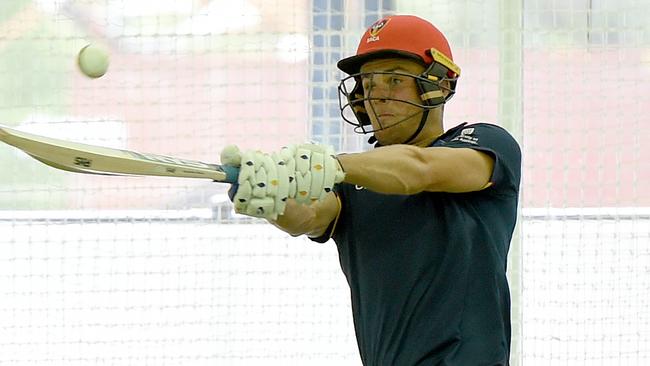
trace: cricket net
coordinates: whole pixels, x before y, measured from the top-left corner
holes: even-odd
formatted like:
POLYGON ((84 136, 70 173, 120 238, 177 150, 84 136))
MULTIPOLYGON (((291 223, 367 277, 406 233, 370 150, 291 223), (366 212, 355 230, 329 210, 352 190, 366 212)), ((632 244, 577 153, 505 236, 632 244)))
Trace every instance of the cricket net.
MULTIPOLYGON (((647 20, 650 4, 642 0, 499 0, 477 1, 419 0, 159 0, 155 2, 128 0, 13 0, 0 3, 0 123, 39 134, 82 142, 217 163, 220 149, 228 144, 268 150, 309 139, 330 144, 343 153, 371 148, 341 120, 336 89, 341 75, 334 63, 354 52, 363 29, 386 14, 412 13, 430 20, 446 34, 462 72, 456 95, 445 108, 446 128, 465 122, 491 121, 508 129, 521 143, 524 158, 520 218, 510 251, 509 270, 513 308, 512 365, 650 365, 650 310, 646 294, 650 291, 650 181, 647 108, 650 103, 650 30, 647 20), (112 58, 107 74, 95 80, 82 76, 75 63, 76 52, 89 42, 107 47, 112 58)), ((181 179, 85 176, 54 170, 3 144, 0 158, 0 364, 23 365, 293 365, 359 365, 347 289, 333 242, 320 245, 284 234, 260 221, 234 215, 223 184, 181 179)))

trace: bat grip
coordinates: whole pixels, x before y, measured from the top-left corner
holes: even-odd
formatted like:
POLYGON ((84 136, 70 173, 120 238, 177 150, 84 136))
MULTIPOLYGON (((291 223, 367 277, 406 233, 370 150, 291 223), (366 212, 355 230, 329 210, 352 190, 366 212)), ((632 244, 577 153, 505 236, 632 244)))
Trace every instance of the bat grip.
POLYGON ((221 169, 225 174, 226 172, 226 177, 222 182, 230 183, 235 185, 238 181, 238 177, 240 169, 236 167, 229 165, 221 165, 221 169))

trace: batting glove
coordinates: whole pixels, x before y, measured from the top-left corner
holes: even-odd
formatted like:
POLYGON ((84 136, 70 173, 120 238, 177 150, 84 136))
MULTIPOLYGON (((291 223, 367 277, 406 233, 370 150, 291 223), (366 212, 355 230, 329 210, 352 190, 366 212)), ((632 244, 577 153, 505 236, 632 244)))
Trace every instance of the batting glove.
POLYGON ((295 161, 296 193, 295 198, 298 203, 308 204, 316 200, 321 200, 333 189, 334 185, 343 181, 345 174, 335 155, 333 147, 327 145, 313 144, 309 144, 293 145, 283 149, 283 153, 290 156, 286 159, 295 161))
POLYGON ((324 198, 333 188, 336 183, 340 183, 344 177, 344 173, 335 157, 333 148, 327 146, 312 144, 288 146, 273 154, 267 154, 257 151, 247 151, 242 153, 236 146, 228 146, 221 152, 221 163, 240 167, 240 171, 237 184, 233 185, 229 191, 229 196, 233 202, 237 213, 274 220, 280 215, 284 213, 287 199, 294 198, 300 203, 307 204, 324 198))

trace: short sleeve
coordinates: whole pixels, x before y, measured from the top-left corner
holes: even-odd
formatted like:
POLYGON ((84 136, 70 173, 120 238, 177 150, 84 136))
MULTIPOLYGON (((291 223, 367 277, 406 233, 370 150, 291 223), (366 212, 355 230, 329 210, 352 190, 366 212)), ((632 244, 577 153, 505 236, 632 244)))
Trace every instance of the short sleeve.
POLYGON ((495 160, 494 169, 490 181, 492 184, 489 189, 503 194, 518 194, 521 175, 521 151, 519 146, 515 139, 504 129, 496 125, 484 123, 465 125, 465 126, 452 136, 449 137, 449 140, 442 146, 456 148, 469 148, 490 154, 495 160))

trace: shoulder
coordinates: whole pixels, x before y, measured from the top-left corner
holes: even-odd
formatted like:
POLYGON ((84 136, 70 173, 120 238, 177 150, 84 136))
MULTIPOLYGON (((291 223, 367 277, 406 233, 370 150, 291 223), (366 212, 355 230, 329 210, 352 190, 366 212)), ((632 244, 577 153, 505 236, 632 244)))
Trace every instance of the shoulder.
MULTIPOLYGON (((499 136, 510 139, 514 141, 514 137, 504 128, 495 124, 482 122, 469 124, 467 122, 449 129, 445 134, 448 141, 456 141, 466 139, 467 136, 472 136, 476 134, 496 136, 499 136)), ((473 139, 469 139, 468 143, 474 140, 473 139)))
POLYGON ((441 138, 441 145, 452 147, 466 147, 479 149, 483 147, 500 150, 503 150, 515 155, 520 155, 521 153, 519 145, 513 136, 504 128, 495 124, 481 122, 469 124, 465 123, 449 129, 441 138))
POLYGON ((494 159, 494 166, 492 176, 490 180, 497 188, 500 187, 510 192, 517 192, 521 174, 521 149, 515 138, 505 129, 495 124, 487 123, 474 123, 472 124, 463 124, 455 127, 449 130, 441 137, 442 141, 436 146, 441 146, 453 148, 468 148, 474 150, 480 151, 489 155, 494 159))

